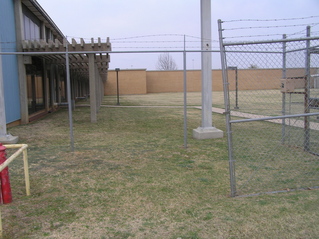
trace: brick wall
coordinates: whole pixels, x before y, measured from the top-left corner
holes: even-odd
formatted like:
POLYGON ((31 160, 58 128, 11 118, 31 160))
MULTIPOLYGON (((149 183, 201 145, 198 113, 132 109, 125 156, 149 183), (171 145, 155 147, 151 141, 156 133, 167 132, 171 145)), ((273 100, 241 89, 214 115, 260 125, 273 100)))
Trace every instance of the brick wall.
MULTIPOLYGON (((144 69, 138 69, 136 70, 123 70, 119 71, 119 84, 120 94, 139 94, 169 92, 183 92, 183 71, 147 71, 144 69)), ((252 90, 275 89, 280 89, 280 81, 282 73, 282 69, 240 69, 238 72, 238 86, 239 90, 252 90)), ((188 92, 201 92, 201 70, 189 70, 187 73, 187 84, 188 92)), ((116 95, 116 71, 109 71, 108 75, 108 79, 105 85, 105 95, 116 95)), ((213 88, 214 91, 223 91, 222 73, 221 70, 212 70, 213 88)), ((229 70, 229 84, 230 90, 235 90, 235 70, 229 70)), ((303 76, 304 72, 304 69, 294 69, 289 71, 290 75, 297 76, 303 76)))
MULTIPOLYGON (((144 69, 137 69, 135 70, 120 70, 118 73, 119 89, 119 93, 124 95, 127 94, 145 94, 147 93, 146 70, 144 69)), ((117 80, 116 71, 112 71, 111 69, 108 73, 108 78, 105 84, 104 93, 106 95, 116 95, 117 93, 117 80)))

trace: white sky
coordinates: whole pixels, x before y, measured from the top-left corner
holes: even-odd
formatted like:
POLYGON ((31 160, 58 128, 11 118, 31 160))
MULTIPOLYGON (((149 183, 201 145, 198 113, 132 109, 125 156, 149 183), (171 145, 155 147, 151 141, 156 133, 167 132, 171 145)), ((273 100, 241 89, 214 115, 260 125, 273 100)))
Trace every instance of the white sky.
MULTIPOLYGON (((183 46, 183 35, 186 35, 186 45, 189 50, 199 50, 200 24, 200 0, 80 0, 37 0, 64 34, 70 38, 83 38, 88 41, 92 38, 100 37, 105 41, 106 37, 110 37, 113 51, 163 50, 181 50, 183 46)), ((319 0, 212 0, 212 41, 218 41, 218 33, 217 20, 222 19, 223 21, 245 19, 279 19, 302 18, 313 16, 319 16, 319 0)), ((111 54, 110 69, 119 68, 123 69, 140 68, 146 68, 150 70, 155 70, 159 53, 145 54, 111 54)), ((187 69, 200 69, 200 53, 187 53, 187 69)), ((277 24, 286 25, 312 24, 319 23, 318 17, 285 22, 280 20, 277 24)), ((304 30, 306 26, 293 27, 276 29, 278 34, 294 33, 304 30)), ((183 69, 181 53, 171 53, 179 69, 183 69)), ((213 68, 220 68, 219 55, 213 53, 213 68)), ((237 34, 252 35, 257 34, 254 29, 248 30, 237 34)), ((272 34, 274 29, 262 29, 262 34, 272 34)), ((312 27, 314 34, 319 36, 319 25, 312 27)), ((229 36, 237 35, 236 31, 224 32, 229 36)), ((265 22, 269 25, 276 25, 278 22, 265 22)), ((236 27, 242 26, 242 22, 234 23, 236 27)), ((264 24, 259 21, 252 24, 264 24)), ((214 46, 218 47, 218 43, 214 42, 214 46)))

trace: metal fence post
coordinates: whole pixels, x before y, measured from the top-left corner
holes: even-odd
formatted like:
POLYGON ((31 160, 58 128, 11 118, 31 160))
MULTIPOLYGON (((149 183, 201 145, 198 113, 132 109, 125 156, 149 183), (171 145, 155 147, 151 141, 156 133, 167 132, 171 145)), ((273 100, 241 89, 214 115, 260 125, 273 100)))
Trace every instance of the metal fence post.
MULTIPOLYGON (((305 109, 304 113, 308 113, 310 112, 309 108, 309 104, 310 84, 310 39, 306 40, 306 53, 305 78, 306 83, 305 88, 305 99, 304 106, 305 104, 305 109)), ((309 151, 310 130, 309 129, 310 124, 309 120, 309 116, 305 116, 304 119, 304 130, 305 128, 304 137, 304 149, 305 151, 309 151)), ((307 37, 310 37, 310 26, 307 26, 307 37)))
POLYGON ((188 147, 187 138, 187 75, 186 58, 186 37, 184 34, 184 43, 183 60, 183 79, 184 97, 184 148, 186 148, 188 147))
POLYGON ((120 68, 115 68, 116 74, 116 80, 117 84, 116 82, 117 88, 117 105, 120 105, 119 96, 119 79, 118 74, 120 70, 120 68))
POLYGON ((224 99, 226 118, 226 128, 227 132, 228 148, 229 166, 230 182, 231 196, 234 197, 236 196, 236 187, 235 166, 235 162, 233 158, 232 136, 232 133, 230 119, 230 113, 229 92, 229 88, 227 72, 226 60, 225 49, 223 45, 222 26, 222 22, 219 18, 218 23, 219 37, 220 47, 220 51, 222 70, 223 85, 224 93, 224 99))
MULTIPOLYGON (((286 78, 286 60, 287 56, 286 49, 286 43, 285 41, 281 44, 283 44, 283 51, 282 68, 283 66, 282 73, 282 77, 283 79, 286 78)), ((286 94, 284 91, 282 94, 282 115, 285 115, 286 113, 286 109, 285 111, 286 105, 286 94)), ((285 128, 286 122, 284 117, 282 120, 282 143, 286 142, 285 141, 286 131, 285 133, 285 128)), ((283 39, 286 39, 286 34, 284 34, 283 37, 283 39)))

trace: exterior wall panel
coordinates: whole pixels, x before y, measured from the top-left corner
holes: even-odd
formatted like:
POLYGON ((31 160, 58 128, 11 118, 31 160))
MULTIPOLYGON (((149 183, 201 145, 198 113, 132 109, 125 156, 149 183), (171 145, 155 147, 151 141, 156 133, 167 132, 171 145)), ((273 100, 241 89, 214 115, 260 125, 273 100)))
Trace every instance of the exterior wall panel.
MULTIPOLYGON (((20 119, 20 110, 19 91, 18 70, 17 57, 13 55, 4 55, 2 56, 4 87, 5 110, 6 114, 6 123, 10 123, 16 121, 20 119)), ((6 52, 15 52, 16 50, 15 18, 14 15, 14 1, 10 0, 0 0, 0 33, 1 51, 6 52)))

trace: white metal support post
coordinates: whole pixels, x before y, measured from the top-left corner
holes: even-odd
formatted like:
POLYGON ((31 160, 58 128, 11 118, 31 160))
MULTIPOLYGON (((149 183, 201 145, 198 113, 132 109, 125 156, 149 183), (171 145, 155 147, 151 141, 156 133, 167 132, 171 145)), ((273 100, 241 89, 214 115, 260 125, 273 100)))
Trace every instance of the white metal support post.
POLYGON ((220 130, 213 127, 212 123, 212 63, 211 32, 211 0, 201 0, 201 51, 202 49, 201 56, 202 88, 202 122, 201 126, 193 130, 193 137, 197 139, 204 139, 219 138, 223 137, 223 131, 220 130))

